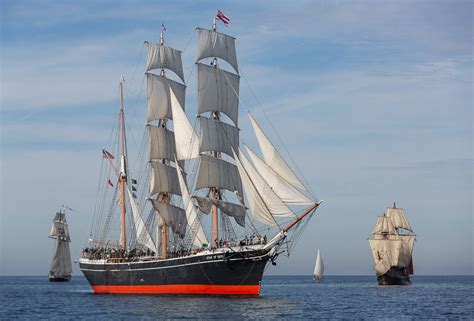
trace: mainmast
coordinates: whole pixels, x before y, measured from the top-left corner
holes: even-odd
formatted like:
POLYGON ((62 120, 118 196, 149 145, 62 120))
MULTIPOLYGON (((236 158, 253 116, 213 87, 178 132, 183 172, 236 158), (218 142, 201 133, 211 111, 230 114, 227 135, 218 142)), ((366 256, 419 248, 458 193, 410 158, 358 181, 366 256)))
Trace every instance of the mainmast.
POLYGON ((219 242, 219 238, 225 238, 230 235, 219 235, 219 231, 223 232, 233 232, 227 230, 227 224, 228 216, 232 216, 238 224, 245 226, 245 208, 241 205, 223 201, 225 191, 237 194, 239 200, 242 196, 242 184, 238 172, 237 167, 227 160, 234 157, 232 150, 237 150, 239 145, 238 108, 239 78, 235 47, 235 38, 216 31, 216 18, 214 17, 211 30, 198 28, 198 55, 197 59, 198 81, 198 115, 201 131, 201 138, 199 150, 200 154, 200 164, 196 186, 196 190, 208 187, 209 195, 203 198, 197 197, 199 202, 210 204, 212 219, 212 242, 215 246, 219 242), (218 57, 229 64, 235 69, 231 72, 219 68, 218 57), (198 62, 206 58, 212 58, 210 65, 198 62), (230 119, 230 123, 221 118, 223 113, 230 119), (219 229, 219 217, 223 226, 219 229))
POLYGON ((124 122, 123 99, 123 85, 124 79, 122 75, 120 83, 120 126, 121 148, 121 167, 119 180, 121 193, 121 245, 122 249, 126 249, 126 234, 125 219, 126 209, 125 198, 126 176, 125 151, 125 131, 124 122))

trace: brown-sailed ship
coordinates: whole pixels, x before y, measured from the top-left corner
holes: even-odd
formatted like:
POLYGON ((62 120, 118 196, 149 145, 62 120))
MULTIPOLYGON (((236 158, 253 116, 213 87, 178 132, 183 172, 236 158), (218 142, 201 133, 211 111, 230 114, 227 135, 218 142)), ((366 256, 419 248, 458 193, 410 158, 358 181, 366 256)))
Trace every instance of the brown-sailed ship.
POLYGON ((113 131, 115 139, 103 152, 103 167, 90 242, 79 261, 80 267, 95 293, 259 295, 263 273, 270 262, 274 265, 279 255, 289 254, 302 230, 321 203, 295 173, 270 141, 252 114, 248 113, 262 156, 245 145, 246 154, 241 148, 240 130, 238 126, 240 97, 239 92, 240 79, 234 38, 216 30, 216 17, 212 29, 197 28, 198 43, 197 72, 197 116, 194 128, 185 112, 185 83, 180 51, 165 45, 162 29, 160 43, 144 42, 148 52, 145 75, 147 86, 147 105, 146 136, 138 157, 138 171, 129 168, 123 99, 124 80, 120 82, 119 124, 113 131), (119 236, 113 241, 114 222, 119 226, 115 230, 119 236), (108 178, 109 173, 117 179, 108 178))

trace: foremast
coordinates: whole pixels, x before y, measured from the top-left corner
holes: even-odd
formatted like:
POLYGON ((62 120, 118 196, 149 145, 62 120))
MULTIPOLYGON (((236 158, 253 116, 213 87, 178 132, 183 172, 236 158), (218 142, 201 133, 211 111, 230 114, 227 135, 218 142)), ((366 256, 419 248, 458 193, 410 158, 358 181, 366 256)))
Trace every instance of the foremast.
MULTIPOLYGON (((187 202, 182 194, 187 194, 186 184, 181 184, 180 176, 185 175, 182 171, 185 160, 197 156, 197 154, 189 150, 191 137, 197 138, 193 130, 189 131, 190 125, 184 112, 185 104, 185 90, 184 77, 180 51, 164 45, 164 24, 163 26, 159 43, 146 43, 148 48, 148 55, 146 72, 147 82, 147 95, 148 101, 147 124, 150 136, 150 151, 149 155, 150 173, 150 186, 149 197, 156 215, 157 228, 161 229, 161 257, 167 257, 168 249, 169 231, 173 232, 176 237, 185 238, 187 226, 194 232, 192 226, 195 220, 192 209, 186 206, 187 202), (168 70, 177 75, 181 82, 173 80, 167 77, 168 70), (151 71, 156 69, 160 70, 159 76, 151 71), (173 121, 174 132, 169 125, 169 121, 173 121), (179 207, 184 202, 185 208, 179 207)), ((207 242, 201 232, 201 242, 207 242)))

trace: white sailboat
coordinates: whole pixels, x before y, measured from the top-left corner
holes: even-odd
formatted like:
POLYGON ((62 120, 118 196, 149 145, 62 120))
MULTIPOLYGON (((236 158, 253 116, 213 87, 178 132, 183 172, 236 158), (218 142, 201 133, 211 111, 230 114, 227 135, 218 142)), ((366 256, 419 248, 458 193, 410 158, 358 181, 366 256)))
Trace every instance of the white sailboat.
POLYGON ((322 258, 321 259, 320 249, 318 248, 317 254, 314 271, 313 276, 315 280, 320 280, 324 278, 324 264, 322 258))

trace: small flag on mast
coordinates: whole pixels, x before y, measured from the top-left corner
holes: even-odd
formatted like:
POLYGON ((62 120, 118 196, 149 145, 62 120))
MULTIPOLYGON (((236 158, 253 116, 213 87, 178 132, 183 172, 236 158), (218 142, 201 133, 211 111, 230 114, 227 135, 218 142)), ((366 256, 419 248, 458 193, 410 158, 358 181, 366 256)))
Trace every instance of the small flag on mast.
POLYGON ((216 17, 218 19, 222 22, 223 22, 226 27, 227 27, 230 21, 230 18, 228 17, 219 10, 217 10, 216 17))
POLYGON ((104 149, 102 150, 103 154, 103 158, 110 159, 114 159, 114 157, 111 153, 104 149))
POLYGON ((133 184, 137 184, 138 183, 136 179, 131 179, 131 183, 133 184))
POLYGON ((107 184, 111 186, 112 188, 114 186, 111 180, 112 179, 108 179, 107 184))
POLYGON ((163 22, 162 24, 162 29, 163 31, 167 31, 167 29, 165 25, 164 24, 163 22))

